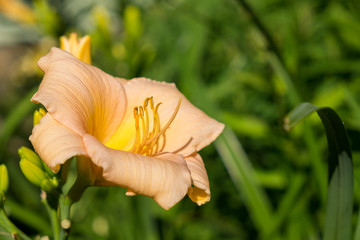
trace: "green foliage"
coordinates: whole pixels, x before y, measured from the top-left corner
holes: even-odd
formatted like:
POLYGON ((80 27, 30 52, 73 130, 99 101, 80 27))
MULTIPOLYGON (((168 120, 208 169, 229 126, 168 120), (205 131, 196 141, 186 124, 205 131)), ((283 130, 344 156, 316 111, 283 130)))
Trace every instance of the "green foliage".
MULTIPOLYGON (((40 191, 26 180, 20 171, 17 149, 21 146, 31 147, 28 140, 32 127, 32 114, 37 106, 29 102, 42 77, 35 64, 39 57, 46 54, 58 41, 58 37, 72 31, 91 35, 93 64, 108 73, 119 77, 130 78, 142 76, 161 81, 174 82, 191 102, 209 115, 225 123, 228 127, 215 143, 201 151, 208 172, 213 199, 201 208, 186 198, 169 211, 164 211, 150 199, 142 196, 126 197, 124 190, 118 187, 88 189, 72 211, 71 239, 284 239, 288 240, 329 238, 323 231, 333 236, 329 230, 342 226, 329 222, 329 215, 337 216, 329 205, 339 203, 326 200, 332 195, 339 196, 331 183, 328 190, 327 139, 320 122, 311 116, 303 123, 290 132, 285 132, 283 120, 287 113, 301 102, 310 102, 319 106, 329 106, 338 113, 349 133, 354 165, 354 210, 359 211, 360 195, 360 80, 360 38, 359 5, 354 1, 297 0, 293 1, 265 0, 245 1, 238 0, 164 1, 149 0, 125 1, 66 0, 60 1, 41 0, 37 1, 24 1, 37 19, 35 23, 19 23, 4 14, 0 15, 0 67, 2 71, 0 78, 0 161, 8 167, 11 186, 6 194, 5 210, 11 221, 23 226, 22 230, 31 237, 49 235, 50 227, 46 208, 39 201, 40 191)), ((360 239, 360 227, 357 217, 353 216, 351 224, 347 223, 345 229, 354 228, 354 239, 360 239)), ((308 106, 298 110, 298 120, 316 109, 308 106)), ((0 224, 10 230, 5 213, 1 211, 0 224)), ((339 153, 340 163, 348 161, 350 155, 339 153)), ((351 192, 350 183, 341 190, 351 192)), ((341 182, 343 176, 340 169, 337 181, 341 182)), ((290 126, 297 121, 291 120, 290 126)))
POLYGON ((347 134, 342 121, 335 111, 330 108, 319 108, 309 103, 303 103, 293 110, 286 119, 286 128, 289 129, 311 113, 316 111, 321 119, 327 135, 329 153, 328 162, 328 188, 326 212, 324 235, 324 239, 351 239, 352 231, 351 224, 351 220, 353 212, 353 167, 352 156, 348 139, 347 134))

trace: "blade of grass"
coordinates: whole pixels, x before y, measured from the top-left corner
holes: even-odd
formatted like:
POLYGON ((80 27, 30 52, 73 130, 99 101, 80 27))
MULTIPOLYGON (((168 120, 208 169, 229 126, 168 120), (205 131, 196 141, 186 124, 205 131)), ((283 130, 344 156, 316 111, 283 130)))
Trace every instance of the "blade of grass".
POLYGON ((285 194, 280 203, 273 219, 272 228, 274 230, 278 229, 281 225, 287 218, 292 211, 291 210, 295 208, 300 201, 304 196, 301 196, 301 193, 304 187, 305 180, 305 176, 302 174, 296 174, 293 178, 290 185, 288 190, 285 194))
POLYGON ((324 238, 326 240, 344 240, 351 239, 351 225, 353 202, 353 175, 352 160, 350 146, 348 141, 347 134, 342 121, 335 111, 330 108, 319 108, 309 103, 303 103, 287 116, 285 123, 288 129, 292 128, 289 126, 294 126, 312 112, 316 111, 321 119, 326 132, 328 143, 329 156, 328 157, 328 189, 326 211, 325 217, 324 238))
POLYGON ((328 199, 325 222, 324 237, 325 240, 341 240, 351 239, 351 225, 353 202, 353 176, 352 159, 349 142, 348 141, 346 131, 341 120, 334 110, 327 108, 322 108, 317 111, 321 119, 326 130, 329 150, 329 156, 328 160, 329 164, 329 176, 328 199))
POLYGON ((230 128, 226 128, 223 133, 215 142, 215 146, 221 157, 237 189, 244 195, 246 204, 250 212, 257 227, 260 229, 264 236, 270 233, 270 229, 272 221, 272 213, 271 206, 266 195, 255 176, 256 176, 255 172, 240 143, 230 128))
POLYGON ((14 201, 10 200, 12 199, 7 199, 5 205, 10 211, 12 217, 17 220, 43 234, 48 235, 51 233, 51 229, 49 223, 36 212, 28 208, 23 208, 25 207, 21 206, 14 201))
POLYGON ((358 215, 357 224, 355 229, 354 238, 352 239, 356 240, 360 240, 360 209, 358 215))
POLYGON ((1 208, 0 211, 0 239, 18 239, 29 240, 31 239, 27 236, 12 223, 8 218, 6 214, 4 209, 1 208))

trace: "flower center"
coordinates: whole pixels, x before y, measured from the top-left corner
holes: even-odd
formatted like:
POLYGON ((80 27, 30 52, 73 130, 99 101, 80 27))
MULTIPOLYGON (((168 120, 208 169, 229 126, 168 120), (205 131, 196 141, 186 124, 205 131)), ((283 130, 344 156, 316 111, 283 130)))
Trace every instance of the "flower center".
POLYGON ((161 128, 160 124, 160 120, 158 112, 159 106, 163 103, 154 104, 152 95, 150 98, 145 98, 143 106, 134 107, 135 129, 136 129, 135 138, 133 146, 130 151, 136 153, 144 155, 154 155, 162 151, 165 145, 165 132, 169 127, 175 118, 177 114, 181 104, 181 97, 179 100, 173 114, 165 125, 161 128))

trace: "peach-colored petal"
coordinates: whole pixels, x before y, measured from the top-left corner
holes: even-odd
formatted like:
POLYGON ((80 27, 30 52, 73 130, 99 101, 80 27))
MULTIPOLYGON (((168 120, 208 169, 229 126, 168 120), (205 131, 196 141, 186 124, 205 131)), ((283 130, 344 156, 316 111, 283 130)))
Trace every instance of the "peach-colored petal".
POLYGON ((51 51, 47 56, 41 58, 38 63, 39 67, 46 73, 37 93, 33 96, 32 101, 43 104, 55 119, 81 135, 88 133, 97 137, 100 141, 104 141, 113 134, 121 121, 126 107, 126 98, 124 89, 120 81, 96 68, 81 61, 65 51, 53 47, 51 51))
POLYGON ((128 81, 128 80, 123 78, 115 77, 119 82, 120 80, 120 84, 121 82, 124 86, 128 81))
POLYGON ((30 139, 33 145, 35 150, 41 158, 53 171, 57 172, 62 164, 72 157, 78 155, 86 155, 87 153, 85 149, 83 144, 82 137, 60 123, 53 119, 51 115, 48 112, 33 129, 30 139))
POLYGON ((117 185, 131 189, 129 193, 134 194, 140 194, 152 197, 163 209, 168 209, 182 199, 186 194, 191 184, 191 180, 190 173, 185 162, 184 158, 180 155, 166 153, 158 156, 155 158, 108 148, 91 135, 84 135, 84 142, 88 153, 93 162, 97 165, 103 168, 103 178, 117 185))
POLYGON ((126 196, 135 196, 136 194, 134 191, 129 188, 128 188, 126 192, 126 196))
MULTIPOLYGON (((145 98, 153 96, 155 104, 161 102, 159 109, 159 113, 161 126, 165 125, 171 117, 180 98, 182 99, 180 108, 174 120, 166 132, 166 143, 163 152, 175 152, 187 156, 198 151, 212 142, 222 132, 224 125, 211 118, 190 103, 183 94, 178 91, 175 85, 163 82, 159 82, 144 78, 137 78, 128 81, 124 86, 127 95, 128 105, 124 120, 117 131, 115 135, 120 136, 125 136, 129 141, 128 147, 132 144, 133 140, 130 136, 135 136, 133 111, 134 107, 143 105, 145 98)), ((108 145, 116 148, 116 144, 112 143, 108 145)))
POLYGON ((192 201, 198 204, 199 206, 209 201, 211 196, 210 191, 209 182, 205 166, 201 157, 199 154, 196 153, 192 155, 185 158, 185 160, 190 171, 192 180, 192 185, 193 185, 189 190, 188 195, 192 201))

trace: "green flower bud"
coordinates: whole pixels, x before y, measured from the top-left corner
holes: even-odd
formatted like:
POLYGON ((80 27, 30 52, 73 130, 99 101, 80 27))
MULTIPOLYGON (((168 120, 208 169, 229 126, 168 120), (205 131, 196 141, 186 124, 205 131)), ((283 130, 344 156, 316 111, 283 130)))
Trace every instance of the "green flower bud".
POLYGON ((42 181, 45 179, 47 179, 47 177, 42 167, 40 167, 27 159, 21 159, 20 162, 20 167, 23 173, 28 180, 32 183, 37 186, 41 186, 42 181))
POLYGON ((46 192, 53 192, 57 187, 58 186, 58 182, 56 178, 52 178, 54 179, 43 179, 40 186, 42 190, 43 189, 46 192))
POLYGON ((33 126, 37 125, 40 121, 42 117, 46 114, 46 111, 42 108, 38 109, 40 110, 35 110, 33 117, 33 126))
POLYGON ((38 168, 43 169, 43 165, 42 161, 38 155, 35 152, 28 148, 23 146, 18 151, 18 153, 21 159, 25 159, 31 162, 38 167, 38 168))
POLYGON ((7 191, 9 183, 8 172, 6 166, 3 164, 1 164, 0 167, 0 195, 4 194, 7 191))
POLYGON ((40 158, 35 152, 28 148, 23 146, 18 151, 19 155, 21 159, 26 159, 34 164, 43 170, 45 170, 47 174, 51 177, 54 177, 55 175, 55 174, 40 158))

